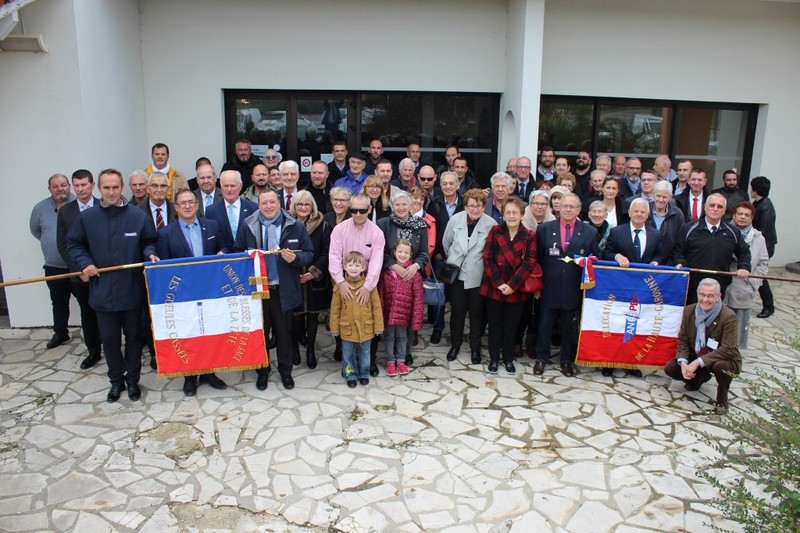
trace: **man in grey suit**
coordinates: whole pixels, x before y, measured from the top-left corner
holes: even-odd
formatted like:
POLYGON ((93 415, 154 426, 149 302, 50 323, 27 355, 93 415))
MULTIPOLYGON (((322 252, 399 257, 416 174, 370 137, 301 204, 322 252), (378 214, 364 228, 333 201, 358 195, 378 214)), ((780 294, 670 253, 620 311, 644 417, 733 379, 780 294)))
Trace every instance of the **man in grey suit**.
POLYGON ((197 177, 196 177, 198 188, 194 193, 198 204, 198 216, 205 217, 205 212, 206 208, 216 203, 223 202, 221 189, 217 185, 217 177, 214 168, 209 164, 202 164, 196 169, 197 177))

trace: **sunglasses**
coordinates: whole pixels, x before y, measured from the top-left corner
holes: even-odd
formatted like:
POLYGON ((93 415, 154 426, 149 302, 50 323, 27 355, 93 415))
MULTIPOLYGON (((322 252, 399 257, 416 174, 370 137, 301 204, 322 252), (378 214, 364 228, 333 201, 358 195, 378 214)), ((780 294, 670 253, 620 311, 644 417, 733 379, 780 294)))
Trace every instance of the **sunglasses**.
POLYGON ((437 178, 433 177, 424 177, 420 176, 418 180, 426 182, 433 181, 437 178))
POLYGON ((351 214, 367 214, 369 210, 369 208, 356 208, 350 207, 349 210, 351 214))

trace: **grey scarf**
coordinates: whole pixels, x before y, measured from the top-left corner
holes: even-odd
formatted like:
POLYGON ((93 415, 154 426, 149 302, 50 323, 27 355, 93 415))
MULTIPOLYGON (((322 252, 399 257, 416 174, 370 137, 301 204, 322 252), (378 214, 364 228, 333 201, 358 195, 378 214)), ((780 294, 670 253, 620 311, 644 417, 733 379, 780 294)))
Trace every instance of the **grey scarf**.
POLYGON ((695 320, 697 333, 694 347, 695 353, 699 353, 706 345, 706 329, 718 316, 721 311, 723 304, 721 298, 712 309, 706 312, 697 303, 695 310, 695 320))

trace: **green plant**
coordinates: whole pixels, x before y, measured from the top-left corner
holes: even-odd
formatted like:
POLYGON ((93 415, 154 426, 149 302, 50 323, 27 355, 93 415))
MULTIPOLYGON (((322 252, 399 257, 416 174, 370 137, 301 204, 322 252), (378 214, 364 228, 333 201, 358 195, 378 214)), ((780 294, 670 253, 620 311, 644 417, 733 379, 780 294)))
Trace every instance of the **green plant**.
MULTIPOLYGON (((749 386, 756 405, 760 408, 760 412, 740 413, 732 410, 720 420, 720 425, 734 436, 727 450, 706 435, 706 442, 712 445, 723 457, 715 466, 730 466, 743 472, 743 476, 733 483, 719 480, 706 469, 699 469, 697 474, 712 483, 721 493, 721 498, 711 502, 725 517, 741 523, 747 532, 766 531, 800 531, 800 421, 800 380, 792 374, 780 372, 776 375, 756 371, 764 383, 758 383, 749 378, 740 376, 735 377, 749 386), (746 484, 746 478, 755 479, 755 486, 746 484)), ((794 337, 791 341, 796 344, 798 339, 794 337)))

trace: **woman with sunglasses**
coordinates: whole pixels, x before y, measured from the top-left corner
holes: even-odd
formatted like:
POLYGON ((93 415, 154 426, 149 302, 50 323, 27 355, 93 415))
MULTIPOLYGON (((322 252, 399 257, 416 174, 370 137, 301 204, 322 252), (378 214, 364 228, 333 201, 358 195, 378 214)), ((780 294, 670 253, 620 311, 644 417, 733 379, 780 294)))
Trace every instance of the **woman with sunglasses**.
MULTIPOLYGON (((422 219, 411 214, 411 195, 407 192, 402 191, 394 193, 391 200, 392 214, 378 221, 377 225, 384 232, 385 240, 383 270, 391 269, 404 279, 411 279, 418 272, 422 271, 429 262, 428 243, 428 224, 422 219), (401 238, 407 239, 412 244, 411 264, 406 269, 398 265, 391 251, 396 241, 401 238)), ((411 365, 414 361, 409 349, 406 359, 406 365, 411 365)), ((413 332, 409 330, 409 338, 413 337, 413 332)), ((373 342, 373 348, 377 348, 373 342)))
POLYGON ((300 365, 299 342, 304 332, 306 341, 306 359, 308 368, 313 369, 317 366, 315 347, 319 313, 329 308, 332 296, 332 287, 328 270, 328 254, 332 228, 324 220, 316 205, 314 198, 308 190, 301 190, 295 194, 289 213, 299 221, 304 223, 314 249, 312 263, 303 269, 300 279, 303 290, 303 310, 295 313, 292 325, 293 364, 300 365))
POLYGON ((364 182, 361 193, 366 195, 370 200, 372 206, 372 210, 370 214, 370 220, 373 222, 390 215, 391 211, 390 206, 382 180, 377 175, 370 175, 364 182))

